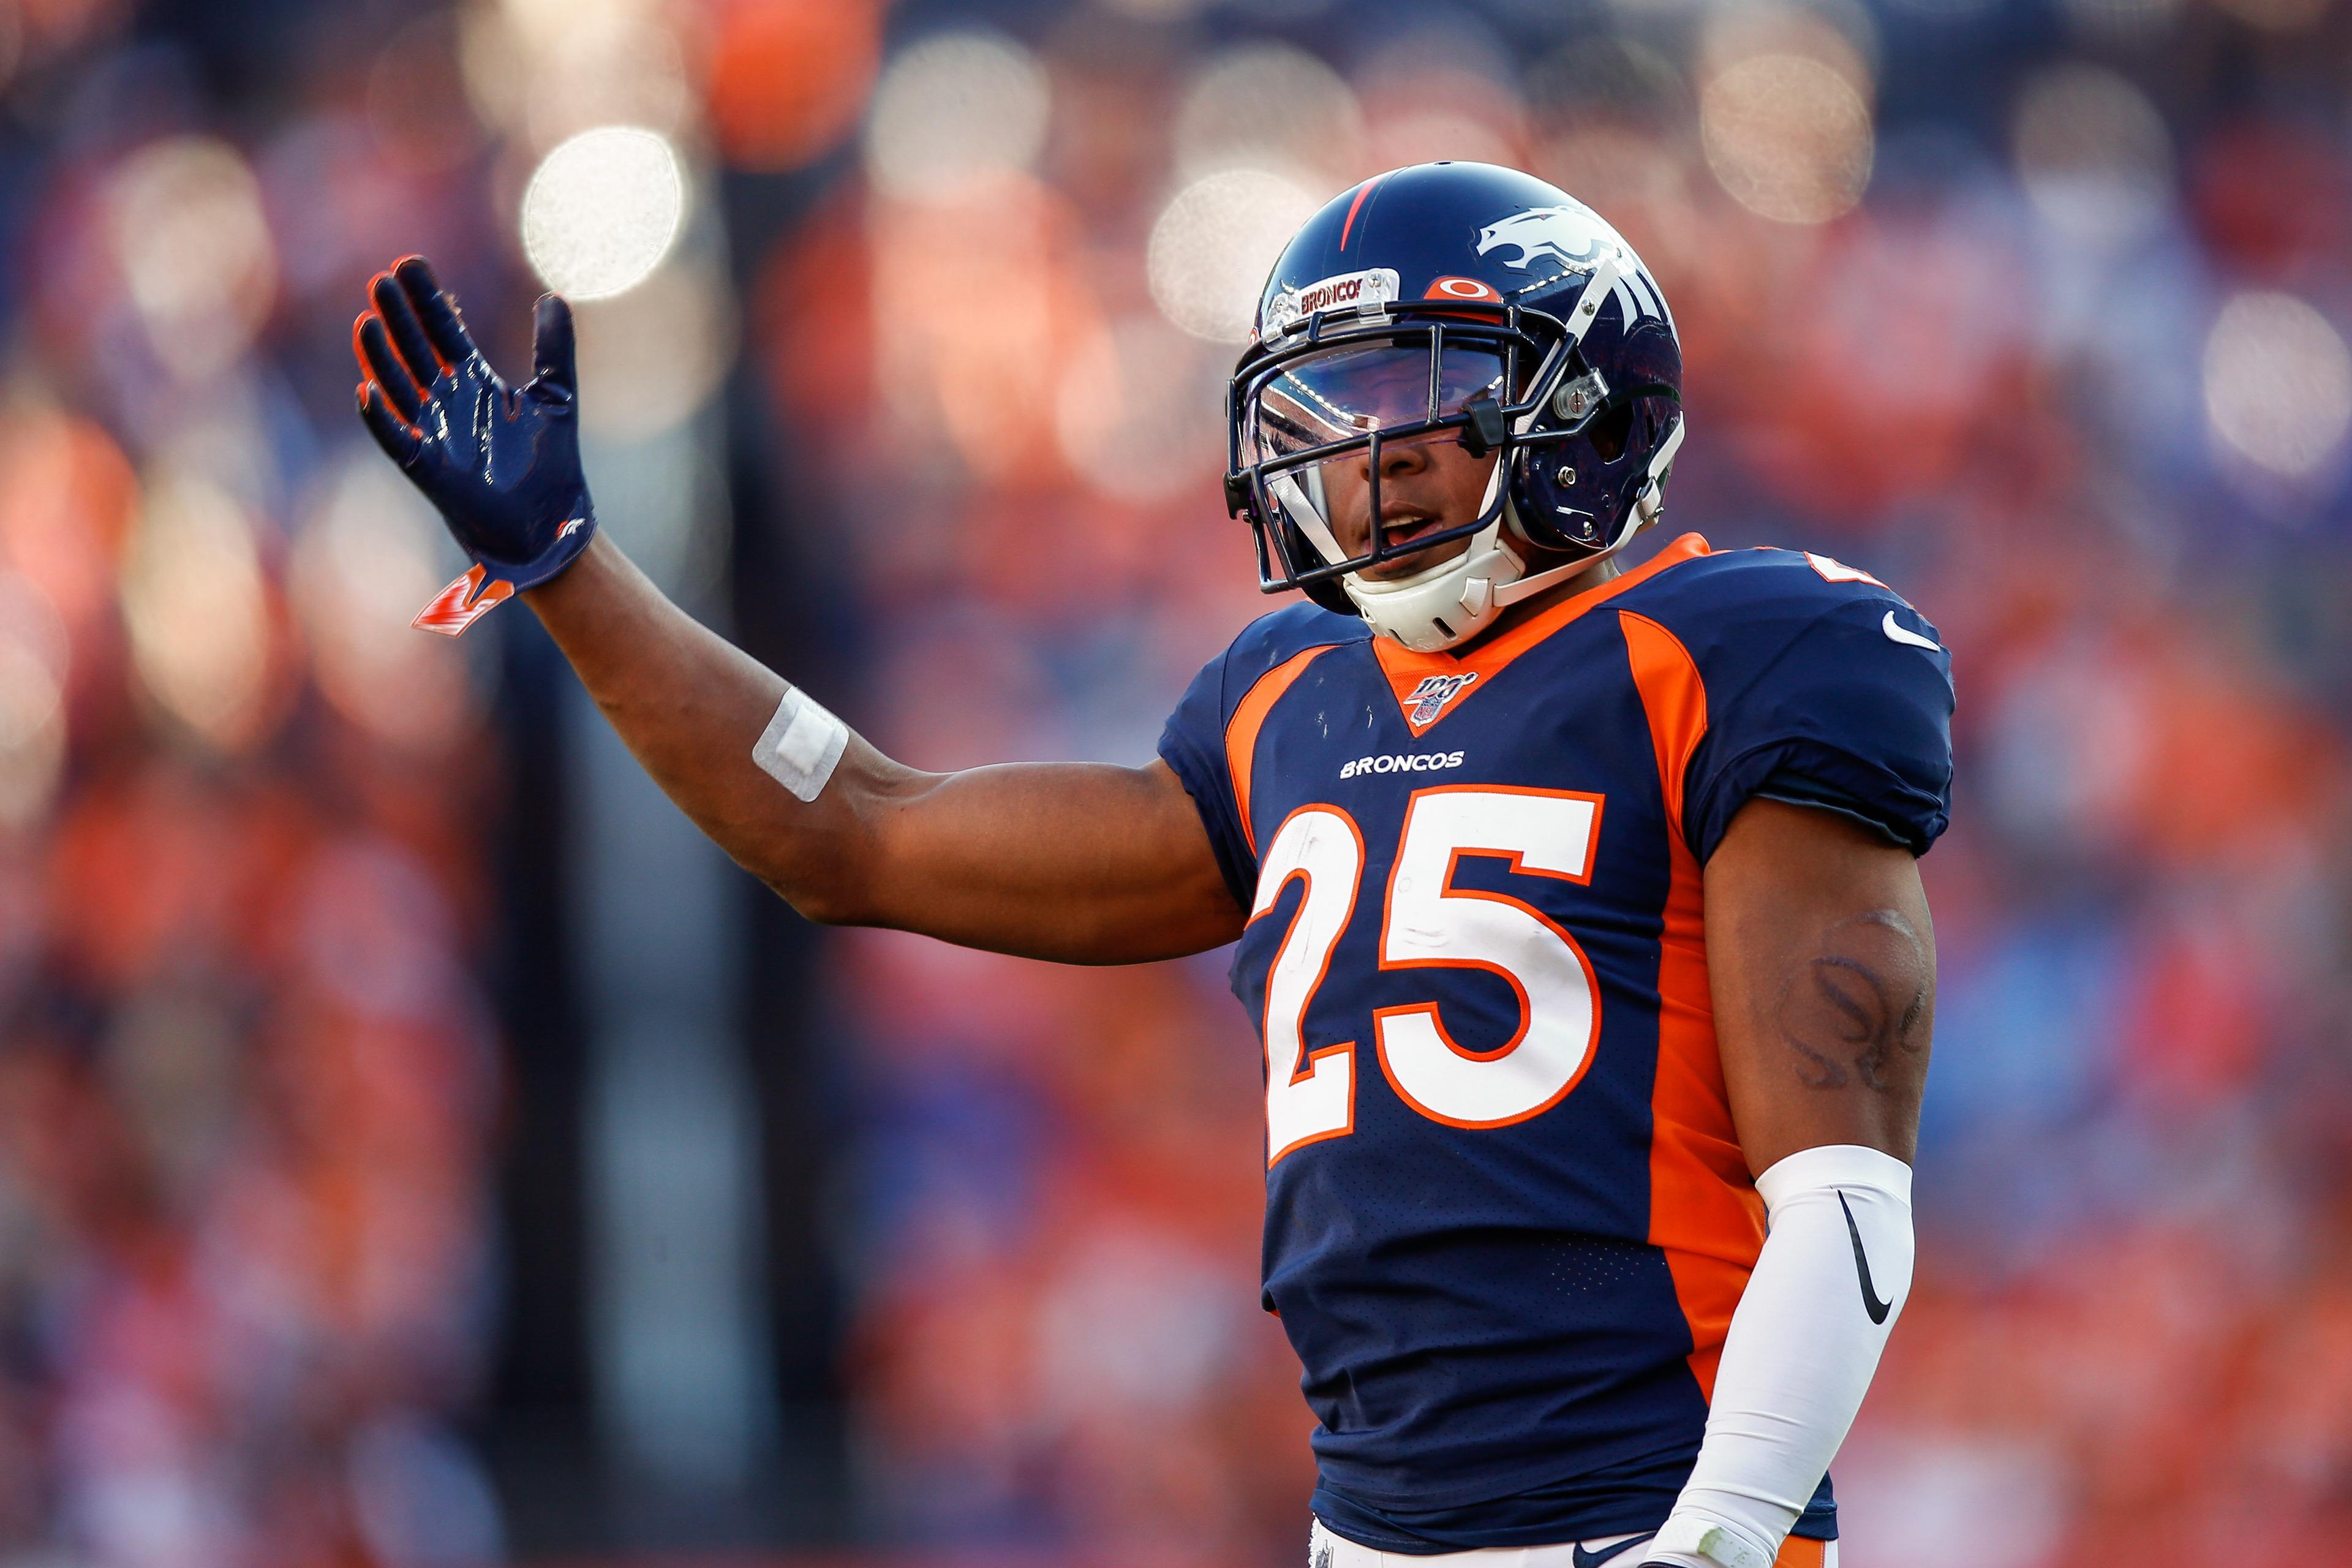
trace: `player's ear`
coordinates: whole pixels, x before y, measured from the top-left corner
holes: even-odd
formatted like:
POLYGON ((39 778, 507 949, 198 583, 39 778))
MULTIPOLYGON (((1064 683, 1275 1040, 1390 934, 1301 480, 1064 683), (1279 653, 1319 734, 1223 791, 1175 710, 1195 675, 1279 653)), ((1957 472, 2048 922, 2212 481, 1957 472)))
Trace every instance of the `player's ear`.
POLYGON ((539 300, 534 315, 534 347, 535 378, 531 389, 546 402, 569 402, 576 394, 576 348, 574 321, 570 305, 559 295, 551 293, 539 300))

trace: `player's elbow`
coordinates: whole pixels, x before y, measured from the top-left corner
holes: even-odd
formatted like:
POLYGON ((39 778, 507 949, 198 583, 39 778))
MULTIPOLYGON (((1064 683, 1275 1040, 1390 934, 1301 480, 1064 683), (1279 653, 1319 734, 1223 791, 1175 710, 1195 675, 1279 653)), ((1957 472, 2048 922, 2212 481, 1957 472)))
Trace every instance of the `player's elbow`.
POLYGON ((776 880, 763 879, 771 888, 804 919, 815 924, 829 926, 865 926, 877 923, 868 903, 845 889, 834 888, 814 889, 792 886, 776 880))
MULTIPOLYGON (((801 915, 814 923, 834 926, 890 926, 902 924, 910 905, 910 879, 900 870, 905 859, 891 831, 892 817, 871 798, 838 798, 835 809, 813 820, 796 819, 779 826, 766 818, 745 832, 737 859, 801 915)), ((835 784, 835 796, 848 795, 835 784)))
POLYGON ((807 921, 827 926, 872 926, 897 924, 889 889, 897 879, 890 873, 890 860, 878 838, 860 824, 848 829, 769 838, 741 860, 750 870, 807 921))
POLYGON ((746 867, 806 921, 825 926, 850 926, 877 924, 873 896, 866 879, 839 866, 812 865, 804 861, 783 864, 755 864, 746 867))

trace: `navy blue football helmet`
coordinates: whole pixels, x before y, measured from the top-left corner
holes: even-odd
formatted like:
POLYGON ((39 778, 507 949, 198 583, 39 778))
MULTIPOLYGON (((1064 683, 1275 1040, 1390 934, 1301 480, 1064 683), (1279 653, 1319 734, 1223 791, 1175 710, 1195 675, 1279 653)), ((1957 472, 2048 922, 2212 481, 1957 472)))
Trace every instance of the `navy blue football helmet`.
POLYGON ((1229 384, 1227 503, 1254 528, 1264 591, 1300 588, 1328 609, 1362 615, 1377 630, 1423 652, 1453 646, 1490 624, 1503 607, 1591 565, 1655 518, 1682 431, 1680 342, 1663 294, 1630 246, 1600 216, 1558 188, 1517 170, 1450 161, 1406 167, 1372 178, 1327 204, 1288 243, 1263 289, 1253 337, 1229 384), (1413 447, 1452 442, 1492 466, 1479 515, 1404 538, 1381 500, 1381 472, 1413 447), (1453 560, 1399 577, 1365 577, 1364 570, 1465 536, 1474 543, 1453 560), (1336 489, 1368 497, 1369 538, 1350 550, 1333 525, 1336 489))

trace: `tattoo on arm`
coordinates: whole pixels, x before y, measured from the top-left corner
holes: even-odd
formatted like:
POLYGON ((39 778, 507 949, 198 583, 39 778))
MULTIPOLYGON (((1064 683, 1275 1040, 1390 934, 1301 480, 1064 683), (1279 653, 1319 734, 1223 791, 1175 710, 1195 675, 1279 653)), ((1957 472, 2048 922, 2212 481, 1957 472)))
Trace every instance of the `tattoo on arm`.
POLYGON ((1797 1077, 1808 1087, 1826 1090, 1843 1089, 1854 1077, 1874 1092, 1891 1092, 1898 1087, 1886 1072, 1896 1053, 1914 1056, 1921 1049, 1920 1026, 1930 1010, 1931 973, 1923 945, 1908 923, 1894 910, 1881 910, 1849 917, 1830 929, 1816 953, 1785 978, 1776 1009, 1775 1026, 1796 1058, 1797 1077))

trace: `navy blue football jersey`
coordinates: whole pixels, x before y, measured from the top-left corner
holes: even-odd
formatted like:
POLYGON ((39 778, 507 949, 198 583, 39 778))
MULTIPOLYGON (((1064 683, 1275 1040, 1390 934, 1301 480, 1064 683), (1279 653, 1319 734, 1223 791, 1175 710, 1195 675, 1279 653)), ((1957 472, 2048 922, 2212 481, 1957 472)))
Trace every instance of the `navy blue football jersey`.
MULTIPOLYGON (((1695 1461, 1727 1326, 1763 1242, 1765 1218, 1733 1129, 1712 1022, 1699 873, 1741 805, 1761 795, 1843 813, 1918 853, 1946 826, 1951 773, 1949 659, 1934 627, 1881 583, 1825 558, 1772 549, 1715 552, 1688 534, 1641 567, 1453 656, 1413 654, 1353 619, 1302 604, 1259 619, 1199 676, 1166 727, 1160 751, 1192 795, 1234 895, 1250 912, 1231 975, 1265 1042, 1268 1170, 1263 1294, 1301 1358, 1319 1472, 1313 1509, 1339 1534, 1402 1553, 1539 1544, 1657 1528, 1695 1461)), ((1797 1533, 1835 1535, 1827 1479, 1797 1533)))

